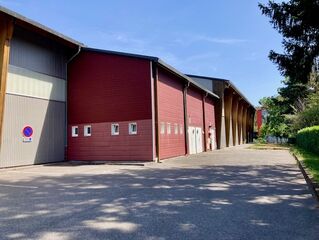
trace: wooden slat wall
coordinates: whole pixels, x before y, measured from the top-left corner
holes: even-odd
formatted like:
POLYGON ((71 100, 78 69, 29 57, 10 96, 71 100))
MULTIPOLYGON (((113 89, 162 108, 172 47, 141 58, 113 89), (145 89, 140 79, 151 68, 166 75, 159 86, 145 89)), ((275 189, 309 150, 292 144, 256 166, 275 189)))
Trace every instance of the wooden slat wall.
MULTIPOLYGON (((209 147, 207 145, 209 136, 208 132, 209 134, 210 127, 215 128, 216 130, 215 115, 215 105, 214 101, 211 97, 207 97, 205 100, 204 107, 205 105, 205 130, 206 144, 207 148, 205 149, 209 149, 209 147)), ((214 143, 216 147, 216 142, 214 143)), ((215 139, 216 141, 216 136, 215 135, 215 139)))
POLYGON ((136 161, 148 161, 152 160, 153 156, 152 129, 152 120, 132 120, 133 121, 121 121, 117 122, 119 125, 119 135, 111 135, 111 125, 113 122, 78 124, 68 126, 68 160, 97 161, 125 161, 129 160, 136 161), (137 123, 137 135, 130 135, 128 129, 129 122, 133 122, 137 123), (90 125, 92 134, 91 136, 84 136, 84 125, 90 125), (71 130, 72 132, 72 126, 78 126, 79 132, 79 137, 72 137, 71 130))
POLYGON ((159 126, 161 129, 161 124, 165 124, 165 133, 159 133, 160 143, 160 158, 163 159, 178 156, 185 155, 185 146, 184 117, 183 94, 183 87, 184 85, 182 80, 169 73, 163 69, 159 69, 158 95, 159 101, 158 105, 159 113, 159 126), (167 132, 167 123, 170 123, 171 127, 171 132, 169 135, 167 132), (179 133, 175 134, 175 124, 178 124, 178 132, 179 133), (182 127, 183 131, 180 131, 180 127, 182 127))
MULTIPOLYGON (((204 128, 204 120, 203 115, 204 117, 203 110, 204 112, 203 105, 203 96, 201 91, 196 89, 192 87, 191 87, 187 89, 187 105, 188 123, 188 127, 199 127, 202 129, 202 133, 205 131, 204 128)), ((202 148, 203 150, 205 149, 204 142, 204 134, 202 134, 202 144, 203 144, 202 148)))
MULTIPOLYGON (((14 25, 13 27, 13 19, 0 15, 0 140, 2 135, 3 121, 4 112, 5 96, 6 86, 8 67, 9 62, 10 46, 10 42, 12 37, 14 25)), ((0 143, 0 148, 1 146, 1 141, 0 143)))
POLYGON ((136 160, 153 160, 152 98, 152 94, 150 61, 148 60, 84 50, 69 64, 68 72, 68 160, 136 160), (137 122, 138 135, 128 135, 128 122, 137 122), (111 136, 110 129, 112 123, 120 123, 120 136, 111 136), (92 137, 84 137, 81 132, 86 124, 92 125, 92 137), (70 128, 75 125, 79 126, 80 134, 79 138, 73 138, 70 134, 70 128))

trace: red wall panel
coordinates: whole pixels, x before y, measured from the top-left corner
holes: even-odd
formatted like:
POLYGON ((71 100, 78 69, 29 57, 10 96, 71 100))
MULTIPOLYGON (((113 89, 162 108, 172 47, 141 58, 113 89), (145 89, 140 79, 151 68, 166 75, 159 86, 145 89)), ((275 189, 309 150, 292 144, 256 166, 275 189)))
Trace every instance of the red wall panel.
POLYGON ((206 99, 205 97, 205 110, 206 126, 208 130, 209 125, 211 125, 214 129, 215 127, 215 115, 214 102, 212 98, 211 97, 207 97, 206 99))
MULTIPOLYGON (((215 113, 214 102, 212 98, 211 97, 207 97, 206 99, 205 97, 205 104, 204 102, 205 110, 205 133, 206 143, 208 143, 209 133, 208 135, 210 126, 213 128, 216 128, 215 121, 215 113)), ((216 147, 216 143, 215 141, 215 145, 216 147)), ((215 137, 216 140, 216 135, 215 137)), ((215 133, 216 134, 216 130, 215 133)))
POLYGON ((149 60, 85 50, 78 55, 71 63, 68 68, 68 145, 67 154, 69 160, 153 160, 152 116, 151 70, 149 60), (128 122, 138 122, 138 135, 128 135, 128 122), (120 123, 120 136, 111 136, 111 123, 120 123), (92 136, 88 137, 83 136, 83 125, 92 125, 92 136), (75 125, 80 127, 79 137, 71 137, 71 127, 75 125))
POLYGON ((187 112, 188 116, 189 126, 200 127, 201 127, 203 131, 203 112, 202 93, 198 90, 195 89, 191 87, 187 89, 187 112))
POLYGON ((183 104, 183 81, 175 76, 171 74, 163 69, 159 68, 158 73, 158 102, 159 120, 160 128, 162 123, 166 124, 165 125, 165 133, 159 132, 160 148, 160 158, 163 159, 178 156, 185 155, 184 111, 183 104), (171 123, 171 132, 169 135, 167 132, 167 123, 171 123), (175 134, 175 124, 178 124, 178 134, 175 134), (180 131, 180 126, 182 126, 183 132, 180 131))
POLYGON ((257 114, 257 120, 256 118, 257 124, 258 134, 260 134, 261 126, 262 128, 262 109, 257 109, 256 116, 257 114))
POLYGON ((113 161, 120 160, 153 160, 152 131, 152 120, 138 120, 136 121, 131 121, 115 122, 119 123, 120 135, 111 136, 111 125, 113 122, 78 124, 79 130, 79 137, 72 137, 71 132, 72 125, 68 125, 68 160, 84 160, 88 161, 101 160, 109 160, 113 161), (128 124, 131 122, 137 122, 137 135, 129 135, 128 128, 128 124), (92 136, 84 136, 84 125, 91 125, 92 131, 92 136))
POLYGON ((68 68, 68 123, 73 124, 96 122, 125 121, 133 119, 152 119, 151 96, 151 82, 150 61, 131 57, 121 56, 95 52, 85 51, 79 54, 70 64, 68 68))

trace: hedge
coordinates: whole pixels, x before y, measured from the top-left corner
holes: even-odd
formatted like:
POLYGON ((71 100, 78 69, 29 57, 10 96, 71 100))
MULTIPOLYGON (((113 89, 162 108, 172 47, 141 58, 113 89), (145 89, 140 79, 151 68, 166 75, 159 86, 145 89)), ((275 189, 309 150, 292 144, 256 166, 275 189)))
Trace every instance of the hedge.
POLYGON ((314 127, 309 127, 299 130, 297 134, 297 145, 302 148, 317 154, 319 154, 319 126, 312 126, 314 127))

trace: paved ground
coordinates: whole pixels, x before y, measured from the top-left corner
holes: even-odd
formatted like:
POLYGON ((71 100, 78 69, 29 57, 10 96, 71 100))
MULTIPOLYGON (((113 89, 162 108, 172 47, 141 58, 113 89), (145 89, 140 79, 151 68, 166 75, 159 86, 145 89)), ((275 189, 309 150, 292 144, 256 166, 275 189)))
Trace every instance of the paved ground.
POLYGON ((172 159, 160 164, 149 163, 144 166, 117 166, 111 165, 70 166, 66 165, 37 166, 7 170, 0 170, 0 239, 64 239, 68 240, 75 239, 147 239, 151 240, 168 239, 241 239, 302 240, 319 239, 319 210, 291 156, 285 151, 248 150, 241 147, 237 147, 185 158, 172 159))

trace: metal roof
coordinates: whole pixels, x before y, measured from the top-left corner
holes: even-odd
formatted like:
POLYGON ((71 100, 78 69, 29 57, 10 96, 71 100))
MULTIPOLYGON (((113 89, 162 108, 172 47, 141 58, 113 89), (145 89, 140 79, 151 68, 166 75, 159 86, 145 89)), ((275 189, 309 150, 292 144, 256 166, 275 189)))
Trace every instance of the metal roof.
POLYGON ((192 78, 193 77, 199 78, 206 79, 214 81, 222 81, 228 83, 240 96, 241 97, 253 108, 255 109, 254 105, 248 100, 245 96, 235 85, 232 81, 226 79, 210 77, 198 75, 185 74, 188 76, 192 78))
POLYGON ((39 29, 49 33, 63 40, 78 46, 84 46, 84 44, 77 41, 58 32, 39 23, 28 18, 27 18, 20 14, 6 8, 0 5, 0 14, 1 12, 32 26, 39 29))
POLYGON ((215 98, 219 99, 219 96, 214 93, 196 82, 191 78, 177 70, 173 67, 166 63, 162 60, 157 57, 144 55, 121 52, 106 50, 92 48, 82 47, 84 48, 80 48, 84 51, 88 51, 100 53, 116 55, 130 57, 142 59, 145 59, 154 62, 158 64, 162 67, 170 71, 176 75, 182 78, 188 82, 193 86, 203 91, 209 95, 215 98))

